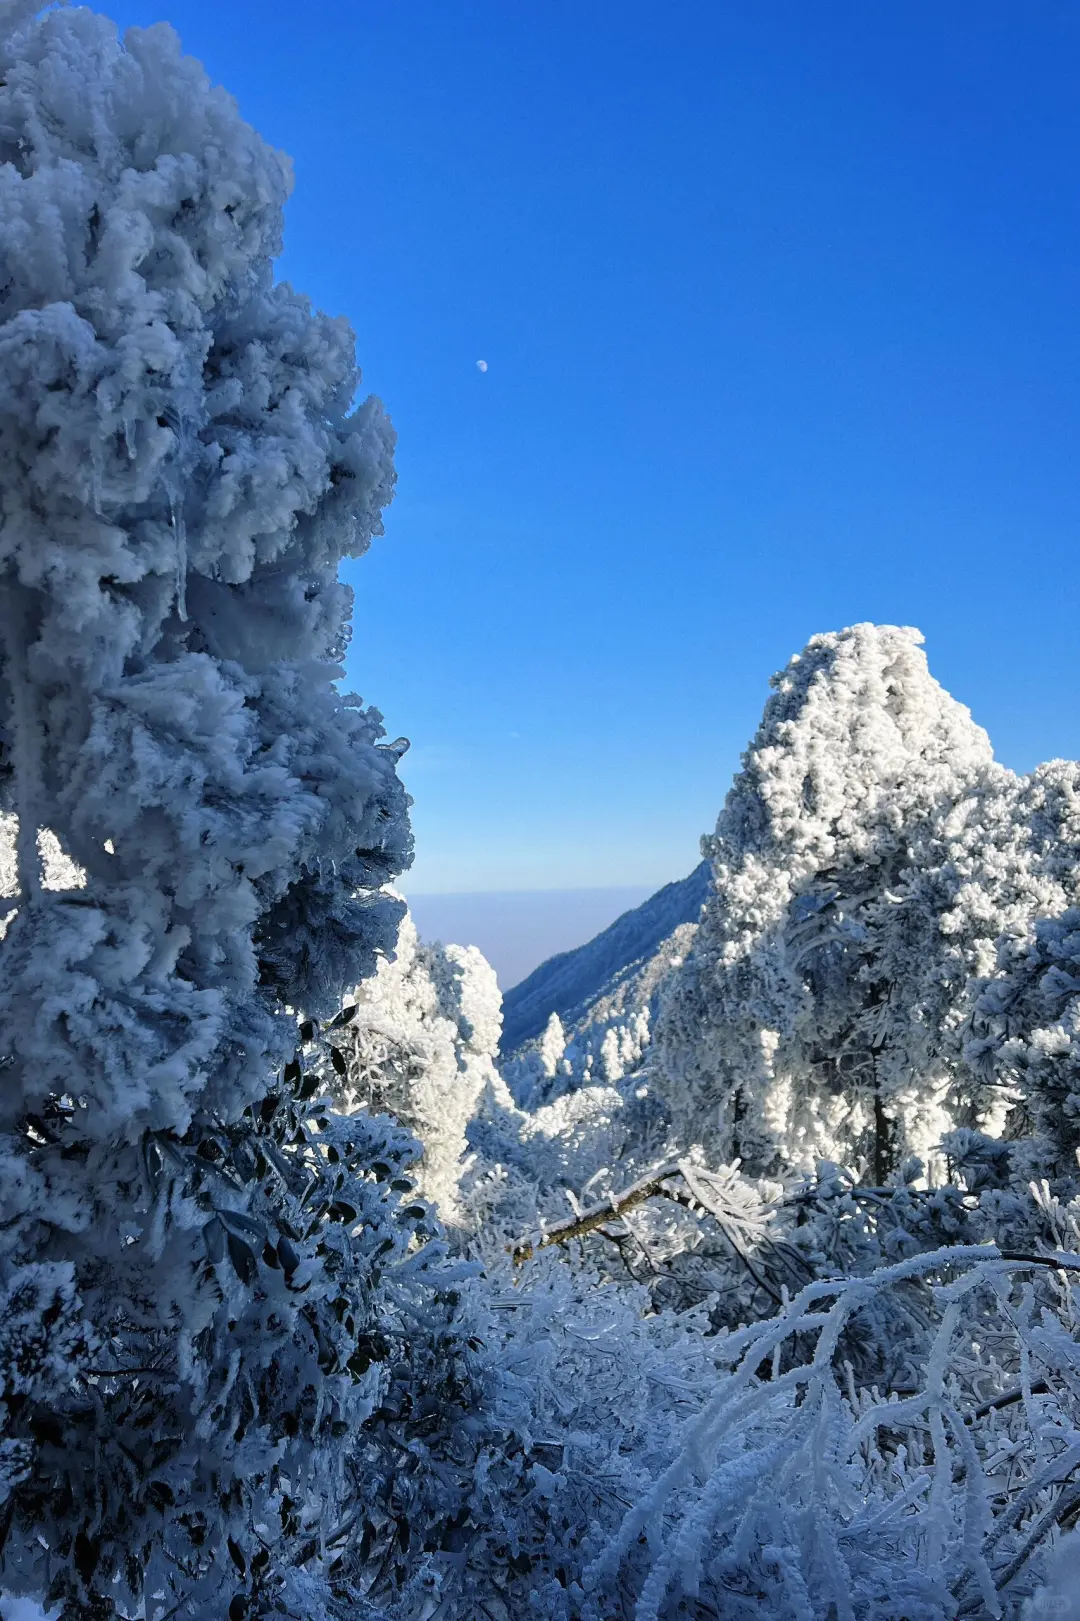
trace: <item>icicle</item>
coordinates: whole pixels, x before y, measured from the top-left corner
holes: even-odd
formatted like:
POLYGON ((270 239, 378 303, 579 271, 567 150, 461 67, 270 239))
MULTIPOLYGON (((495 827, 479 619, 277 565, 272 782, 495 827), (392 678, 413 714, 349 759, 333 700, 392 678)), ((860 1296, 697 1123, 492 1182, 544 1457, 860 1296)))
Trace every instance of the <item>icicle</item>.
POLYGON ((137 454, 134 436, 134 418, 129 414, 125 413, 122 422, 122 432, 126 453, 129 460, 134 460, 137 454))

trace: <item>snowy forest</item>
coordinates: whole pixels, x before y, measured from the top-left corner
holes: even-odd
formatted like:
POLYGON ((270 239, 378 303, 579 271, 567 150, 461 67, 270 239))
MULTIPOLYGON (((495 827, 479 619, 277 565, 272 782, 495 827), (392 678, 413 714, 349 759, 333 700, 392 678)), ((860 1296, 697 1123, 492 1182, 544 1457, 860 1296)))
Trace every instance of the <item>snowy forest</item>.
POLYGON ((351 330, 274 277, 290 171, 164 26, 125 34, 89 10, 0 2, 0 783, 2 787, 0 994, 0 1613, 6 1621, 672 1621, 939 1621, 1080 1616, 1080 763, 1056 760, 1023 777, 996 763, 988 737, 931 676, 917 630, 871 624, 815 635, 777 676, 698 868, 578 950, 550 960, 505 997, 476 947, 422 942, 394 885, 412 859, 408 801, 379 712, 339 686, 354 608, 338 566, 368 549, 394 491, 394 432, 380 402, 362 395, 351 330))

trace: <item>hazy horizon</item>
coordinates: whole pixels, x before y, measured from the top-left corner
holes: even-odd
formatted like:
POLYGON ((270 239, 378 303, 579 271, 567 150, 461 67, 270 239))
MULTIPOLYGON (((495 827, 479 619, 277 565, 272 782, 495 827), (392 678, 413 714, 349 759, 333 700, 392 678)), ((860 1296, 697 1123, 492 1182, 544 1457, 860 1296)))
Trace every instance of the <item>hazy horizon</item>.
POLYGON ((501 990, 504 994, 550 957, 584 944, 625 912, 643 903, 659 886, 607 886, 587 888, 412 893, 402 886, 422 940, 477 946, 495 969, 501 990))

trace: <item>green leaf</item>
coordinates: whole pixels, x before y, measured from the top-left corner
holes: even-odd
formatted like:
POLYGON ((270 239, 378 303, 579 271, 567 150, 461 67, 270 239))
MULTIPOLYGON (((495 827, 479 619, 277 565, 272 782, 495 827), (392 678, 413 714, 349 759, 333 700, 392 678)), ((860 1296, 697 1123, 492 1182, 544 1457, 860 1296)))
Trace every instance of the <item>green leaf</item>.
POLYGON ((148 1500, 155 1509, 162 1513, 175 1503, 175 1494, 166 1481, 157 1480, 149 1483, 146 1494, 148 1500))
POLYGON ((254 1282, 257 1274, 257 1267, 255 1255, 249 1246, 230 1232, 227 1236, 227 1248, 230 1261, 241 1282, 248 1286, 254 1282))

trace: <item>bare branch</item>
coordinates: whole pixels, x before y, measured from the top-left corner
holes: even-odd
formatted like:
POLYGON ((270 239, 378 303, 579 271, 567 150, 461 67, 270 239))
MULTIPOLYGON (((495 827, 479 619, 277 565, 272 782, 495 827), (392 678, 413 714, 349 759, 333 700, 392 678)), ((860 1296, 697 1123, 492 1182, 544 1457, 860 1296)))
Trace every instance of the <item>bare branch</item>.
POLYGON ((642 1203, 662 1190, 661 1184, 680 1170, 677 1161, 668 1161, 656 1169, 646 1173, 621 1193, 611 1195, 576 1214, 553 1224, 514 1245, 511 1252, 515 1263, 519 1264, 529 1259, 538 1250, 556 1244, 563 1244, 584 1236, 600 1227, 624 1211, 642 1203))
POLYGON ((622 1192, 610 1196, 516 1244, 511 1252, 516 1265, 526 1261, 539 1249, 572 1241, 604 1227, 611 1219, 657 1195, 669 1198, 696 1214, 704 1211, 716 1221, 725 1239, 754 1282, 779 1307, 783 1298, 756 1267, 714 1199, 696 1176, 693 1167, 684 1159, 668 1161, 644 1175, 622 1192), (687 1188, 686 1192, 670 1184, 674 1177, 680 1177, 687 1188))
MULTIPOLYGON (((1016 1403, 1022 1400, 1025 1393, 1022 1387, 1017 1387, 981 1404, 968 1415, 966 1421, 970 1422, 987 1416, 990 1412, 1016 1403)), ((1032 1383, 1029 1388, 1032 1395, 1048 1393, 1050 1387, 1044 1378, 1032 1383)))

